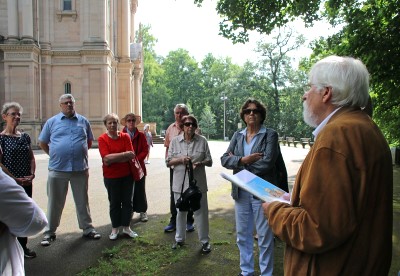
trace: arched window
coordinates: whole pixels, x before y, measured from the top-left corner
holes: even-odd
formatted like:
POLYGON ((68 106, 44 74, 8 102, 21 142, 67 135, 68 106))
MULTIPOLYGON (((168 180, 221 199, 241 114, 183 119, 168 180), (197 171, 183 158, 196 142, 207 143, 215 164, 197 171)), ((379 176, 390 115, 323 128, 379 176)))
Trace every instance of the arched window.
POLYGON ((64 94, 71 94, 71 84, 70 82, 66 82, 64 85, 64 94))

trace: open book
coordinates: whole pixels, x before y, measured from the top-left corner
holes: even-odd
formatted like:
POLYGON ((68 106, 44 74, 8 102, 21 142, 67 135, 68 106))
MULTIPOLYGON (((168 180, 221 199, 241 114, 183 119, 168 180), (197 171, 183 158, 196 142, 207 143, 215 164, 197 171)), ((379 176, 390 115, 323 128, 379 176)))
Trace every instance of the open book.
POLYGON ((243 170, 233 175, 227 174, 223 172, 220 173, 221 176, 236 185, 252 194, 258 198, 266 202, 277 201, 288 203, 290 203, 288 200, 281 198, 286 192, 269 182, 246 170, 243 170))

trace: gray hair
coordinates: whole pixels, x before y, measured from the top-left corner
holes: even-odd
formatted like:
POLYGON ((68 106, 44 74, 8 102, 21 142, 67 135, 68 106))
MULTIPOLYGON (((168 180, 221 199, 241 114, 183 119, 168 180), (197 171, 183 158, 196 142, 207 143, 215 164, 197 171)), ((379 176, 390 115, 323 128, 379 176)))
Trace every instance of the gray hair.
POLYGON ((174 113, 175 113, 177 109, 182 109, 187 113, 185 114, 189 114, 189 112, 188 108, 185 104, 181 103, 179 104, 177 104, 174 109, 174 113))
POLYGON ((73 94, 64 94, 60 96, 59 100, 60 104, 64 99, 71 99, 71 101, 75 103, 75 100, 73 96, 71 95, 73 94))
POLYGON ((21 114, 23 113, 23 109, 21 105, 19 103, 15 102, 7 102, 6 104, 5 102, 2 108, 2 114, 7 114, 8 110, 12 108, 17 109, 21 114))
POLYGON ((103 124, 106 126, 107 121, 111 119, 115 119, 117 122, 118 125, 119 123, 119 119, 118 115, 114 113, 109 113, 111 114, 107 114, 103 119, 103 124))
POLYGON ((329 56, 315 63, 310 71, 309 76, 310 84, 315 86, 320 90, 326 87, 332 87, 332 99, 331 103, 336 106, 347 106, 364 107, 367 105, 369 94, 368 92, 369 88, 369 74, 367 68, 360 60, 351 57, 329 56))

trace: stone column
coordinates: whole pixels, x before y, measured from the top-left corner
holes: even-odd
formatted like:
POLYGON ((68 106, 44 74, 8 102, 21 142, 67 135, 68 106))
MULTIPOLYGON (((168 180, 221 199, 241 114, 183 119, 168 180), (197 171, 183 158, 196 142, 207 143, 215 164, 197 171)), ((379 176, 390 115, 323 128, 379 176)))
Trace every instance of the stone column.
POLYGON ((130 39, 130 43, 134 43, 135 41, 135 26, 134 28, 135 20, 135 16, 137 9, 137 4, 138 6, 137 0, 131 0, 131 21, 130 19, 131 26, 130 39))
POLYGON ((19 40, 18 27, 18 1, 16 0, 7 0, 8 14, 8 42, 10 43, 14 43, 18 41, 19 40))
POLYGON ((141 64, 141 59, 139 59, 134 61, 134 68, 133 72, 134 78, 133 83, 134 81, 133 88, 133 96, 134 110, 135 114, 142 116, 142 101, 141 80, 142 73, 141 64))
POLYGON ((33 25, 34 27, 33 20, 33 5, 32 0, 19 0, 21 8, 22 8, 22 34, 21 39, 26 43, 33 43, 33 25))
POLYGON ((122 29, 121 36, 121 55, 122 61, 127 62, 129 62, 130 56, 130 37, 129 39, 130 31, 130 6, 129 4, 130 0, 122 0, 121 3, 122 3, 121 16, 121 31, 122 29))

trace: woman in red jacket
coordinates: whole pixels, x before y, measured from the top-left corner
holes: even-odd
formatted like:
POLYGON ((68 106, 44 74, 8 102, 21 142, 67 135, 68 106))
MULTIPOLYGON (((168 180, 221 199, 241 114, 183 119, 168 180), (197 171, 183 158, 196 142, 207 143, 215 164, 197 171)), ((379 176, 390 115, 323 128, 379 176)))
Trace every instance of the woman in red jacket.
POLYGON ((110 216, 112 224, 112 231, 108 238, 111 240, 116 240, 118 236, 119 227, 123 226, 123 233, 133 238, 139 235, 130 229, 130 223, 132 215, 132 194, 134 185, 134 181, 130 169, 129 161, 133 159, 135 155, 129 135, 118 131, 119 118, 116 114, 112 113, 105 116, 103 122, 107 129, 107 132, 101 135, 98 139, 99 150, 103 163, 103 171, 104 181, 108 194, 108 198, 110 202, 110 216))
POLYGON ((125 126, 122 131, 124 133, 128 133, 131 139, 134 150, 144 173, 144 176, 140 180, 135 182, 133 197, 133 212, 140 213, 140 219, 143 223, 148 221, 147 210, 148 207, 145 189, 145 178, 147 174, 144 160, 148 154, 149 150, 146 138, 144 134, 138 130, 136 126, 140 121, 140 117, 132 113, 128 113, 120 122, 125 126))

